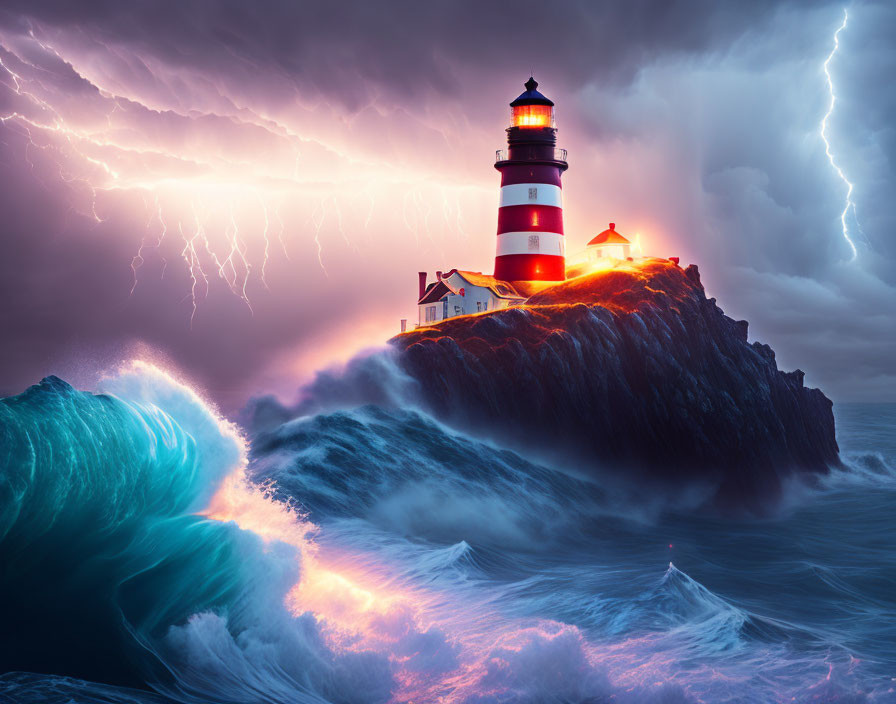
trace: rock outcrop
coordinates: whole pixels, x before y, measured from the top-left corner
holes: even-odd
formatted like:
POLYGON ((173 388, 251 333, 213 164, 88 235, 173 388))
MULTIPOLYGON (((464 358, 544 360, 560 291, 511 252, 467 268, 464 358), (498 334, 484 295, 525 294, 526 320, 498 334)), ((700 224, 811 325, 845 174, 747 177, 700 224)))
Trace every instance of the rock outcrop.
POLYGON ((715 505, 761 511, 775 502, 787 477, 822 473, 839 463, 831 401, 819 390, 803 387, 803 371, 779 372, 770 346, 748 341, 747 322, 730 319, 703 290, 696 265, 682 269, 668 260, 650 259, 569 280, 534 295, 526 306, 453 319, 395 337, 389 342, 398 352, 399 366, 422 385, 424 404, 437 417, 454 426, 510 442, 512 446, 570 463, 576 470, 649 481, 706 486, 715 505))

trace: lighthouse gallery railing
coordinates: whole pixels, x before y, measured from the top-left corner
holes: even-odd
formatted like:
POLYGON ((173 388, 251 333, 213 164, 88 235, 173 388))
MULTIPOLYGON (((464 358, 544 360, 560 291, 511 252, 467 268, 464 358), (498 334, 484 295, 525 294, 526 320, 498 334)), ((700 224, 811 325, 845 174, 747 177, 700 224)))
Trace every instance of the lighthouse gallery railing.
MULTIPOLYGON (((539 146, 531 149, 522 149, 519 147, 514 147, 514 160, 545 161, 545 156, 544 147, 539 146)), ((553 148, 553 152, 552 161, 567 162, 567 149, 553 148)), ((509 161, 509 149, 498 149, 496 152, 496 162, 509 161)))

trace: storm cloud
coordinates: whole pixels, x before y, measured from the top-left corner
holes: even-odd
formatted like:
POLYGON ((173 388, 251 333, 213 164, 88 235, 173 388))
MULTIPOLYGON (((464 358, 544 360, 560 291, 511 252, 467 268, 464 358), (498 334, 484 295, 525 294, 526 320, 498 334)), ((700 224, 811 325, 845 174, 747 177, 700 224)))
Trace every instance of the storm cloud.
POLYGON ((855 260, 839 224, 847 188, 830 165, 818 128, 831 100, 822 67, 845 9, 838 3, 590 2, 543 3, 23 2, 11 1, 0 12, 0 171, 3 220, 0 230, 0 394, 14 393, 52 371, 78 382, 129 355, 150 355, 180 370, 231 411, 253 392, 295 388, 293 378, 397 331, 398 319, 414 317, 415 271, 460 267, 489 271, 493 255, 497 181, 490 158, 502 143, 508 105, 532 70, 557 107, 560 144, 570 150, 570 171, 564 176, 566 232, 573 250, 613 219, 623 233, 640 234, 646 253, 699 263, 704 284, 729 315, 751 320, 751 335, 775 347, 782 368, 798 368, 836 400, 896 399, 896 260, 894 180, 896 97, 889 86, 896 66, 896 8, 884 3, 853 3, 831 70, 838 96, 828 133, 837 162, 855 186, 847 224, 858 253, 855 260))

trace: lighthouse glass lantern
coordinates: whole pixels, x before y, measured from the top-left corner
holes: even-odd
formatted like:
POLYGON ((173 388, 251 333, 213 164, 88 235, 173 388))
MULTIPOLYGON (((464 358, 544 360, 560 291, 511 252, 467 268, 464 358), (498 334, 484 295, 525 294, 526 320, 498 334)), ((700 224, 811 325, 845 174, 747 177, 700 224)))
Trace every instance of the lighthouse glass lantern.
POLYGON ((535 127, 554 127, 553 111, 553 107, 549 105, 516 105, 511 108, 511 126, 524 128, 535 127))
POLYGON ((511 123, 507 130, 507 149, 497 150, 495 167, 501 174, 501 191, 498 212, 497 247, 494 278, 504 281, 560 281, 565 279, 565 238, 563 229, 561 175, 567 169, 566 150, 556 148, 556 128, 554 124, 553 102, 536 90, 538 83, 531 77, 525 84, 526 90, 511 103, 511 123))

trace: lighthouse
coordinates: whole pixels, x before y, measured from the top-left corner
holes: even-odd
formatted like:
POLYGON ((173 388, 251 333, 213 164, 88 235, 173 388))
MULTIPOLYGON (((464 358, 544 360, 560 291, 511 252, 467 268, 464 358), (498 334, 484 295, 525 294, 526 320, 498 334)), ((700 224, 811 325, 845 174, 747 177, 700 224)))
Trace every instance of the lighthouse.
POLYGON ((552 101, 537 91, 538 83, 531 76, 525 84, 526 90, 511 103, 511 125, 506 129, 508 147, 497 151, 495 167, 501 174, 501 187, 497 234, 497 249, 494 278, 503 281, 560 281, 565 279, 565 244, 562 214, 561 174, 567 169, 566 150, 557 148, 552 101))

